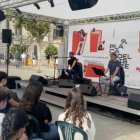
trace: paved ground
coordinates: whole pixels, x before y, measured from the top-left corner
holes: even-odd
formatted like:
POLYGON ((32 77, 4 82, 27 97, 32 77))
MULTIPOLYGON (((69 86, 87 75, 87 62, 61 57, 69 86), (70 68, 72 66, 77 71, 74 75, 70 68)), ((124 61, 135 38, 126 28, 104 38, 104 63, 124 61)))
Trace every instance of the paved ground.
MULTIPOLYGON (((96 134, 96 139, 94 140, 140 140, 140 125, 135 125, 128 122, 123 121, 107 117, 91 112, 90 113, 92 114, 95 124, 97 133, 96 134)), ((41 73, 38 73, 38 69, 36 68, 30 68, 26 67, 17 69, 12 66, 11 68, 10 66, 9 75, 12 75, 19 76, 23 79, 29 79, 29 77, 33 74, 41 75, 44 76, 44 75, 53 76, 53 69, 51 68, 46 67, 48 66, 43 66, 41 69, 41 73)), ((62 111, 63 113, 63 108, 57 107, 49 104, 50 109, 53 114, 53 119, 54 121, 57 120, 58 116, 62 111)), ((2 71, 6 71, 6 69, 2 66, 0 66, 0 70, 2 71)))
MULTIPOLYGON (((43 76, 45 76, 45 75, 53 77, 54 75, 54 71, 53 67, 43 66, 41 67, 40 72, 38 68, 39 67, 34 67, 24 66, 19 68, 13 67, 15 66, 10 66, 9 69, 9 76, 18 76, 22 78, 24 80, 25 80, 29 79, 32 74, 43 76)), ((6 73, 6 66, 2 65, 0 65, 0 69, 1 71, 5 71, 6 73)))

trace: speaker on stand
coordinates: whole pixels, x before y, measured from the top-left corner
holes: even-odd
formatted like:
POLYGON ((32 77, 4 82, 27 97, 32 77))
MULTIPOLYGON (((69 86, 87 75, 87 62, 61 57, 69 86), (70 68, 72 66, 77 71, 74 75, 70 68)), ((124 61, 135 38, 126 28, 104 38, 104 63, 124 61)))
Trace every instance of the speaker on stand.
POLYGON ((6 17, 3 11, 0 10, 0 22, 4 20, 5 20, 6 17))
POLYGON ((62 37, 64 33, 64 27, 61 25, 57 26, 56 27, 56 36, 58 37, 62 37))
POLYGON ((2 43, 7 43, 7 56, 6 60, 7 70, 7 76, 9 72, 9 50, 12 40, 12 30, 8 29, 2 29, 2 43))

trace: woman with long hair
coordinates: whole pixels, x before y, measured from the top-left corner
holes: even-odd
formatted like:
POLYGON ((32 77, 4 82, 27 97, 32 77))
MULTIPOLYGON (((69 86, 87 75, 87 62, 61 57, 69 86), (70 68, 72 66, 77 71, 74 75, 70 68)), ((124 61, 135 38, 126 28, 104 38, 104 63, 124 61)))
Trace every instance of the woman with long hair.
POLYGON ((16 110, 12 110, 8 112, 4 118, 2 124, 2 140, 28 140, 28 138, 25 133, 25 128, 27 121, 27 117, 25 112, 23 111, 16 110))
POLYGON ((89 140, 94 140, 95 134, 95 126, 92 119, 91 115, 87 112, 84 105, 84 101, 83 96, 81 92, 78 88, 73 88, 69 93, 67 98, 65 108, 65 112, 59 115, 59 116, 58 120, 63 121, 68 121, 66 122, 71 123, 78 127, 82 129, 86 132, 89 138, 89 140))
POLYGON ((44 140, 58 140, 59 138, 56 125, 54 123, 50 123, 52 120, 52 115, 50 110, 45 103, 40 102, 39 99, 43 90, 43 87, 41 83, 36 81, 32 81, 27 87, 24 92, 24 94, 21 100, 19 107, 20 110, 24 110, 25 111, 33 116, 38 120, 43 137, 44 140))
POLYGON ((75 54, 80 55, 83 53, 84 46, 86 39, 86 34, 82 28, 79 32, 81 37, 79 44, 78 43, 77 53, 75 54))

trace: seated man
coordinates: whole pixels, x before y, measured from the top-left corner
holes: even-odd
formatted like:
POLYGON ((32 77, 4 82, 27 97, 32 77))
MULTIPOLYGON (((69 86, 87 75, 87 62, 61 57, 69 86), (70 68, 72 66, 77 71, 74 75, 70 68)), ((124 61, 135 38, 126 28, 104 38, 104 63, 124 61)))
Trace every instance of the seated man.
POLYGON ((67 66, 69 78, 71 79, 75 78, 74 77, 78 72, 77 65, 77 61, 75 56, 74 58, 74 53, 73 52, 69 52, 69 55, 70 59, 68 61, 68 66, 67 66))
POLYGON ((114 82, 121 80, 120 79, 120 73, 119 68, 120 70, 121 63, 118 59, 117 61, 117 54, 114 52, 110 54, 110 60, 108 64, 108 66, 104 73, 105 73, 105 74, 109 72, 110 77, 109 75, 109 77, 104 77, 100 79, 101 83, 105 84, 107 86, 114 86, 114 82))
POLYGON ((16 94, 11 91, 6 87, 5 86, 7 82, 7 74, 4 72, 0 71, 0 88, 5 88, 3 89, 7 90, 8 94, 7 97, 8 104, 6 106, 6 111, 5 109, 3 113, 7 113, 8 112, 10 107, 18 107, 19 103, 17 102, 19 101, 17 95, 14 95, 16 94))

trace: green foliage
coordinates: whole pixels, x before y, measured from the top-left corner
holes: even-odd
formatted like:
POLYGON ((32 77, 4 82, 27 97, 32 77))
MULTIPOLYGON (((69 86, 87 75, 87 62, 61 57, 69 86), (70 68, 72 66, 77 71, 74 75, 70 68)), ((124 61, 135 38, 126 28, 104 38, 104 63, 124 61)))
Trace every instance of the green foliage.
POLYGON ((49 53, 50 56, 54 56, 58 54, 58 50, 57 47, 52 44, 49 44, 45 51, 45 54, 48 55, 49 53))
POLYGON ((16 44, 14 45, 10 48, 10 52, 13 54, 17 53, 16 52, 20 53, 20 45, 16 44))
POLYGON ((13 22, 14 22, 15 29, 16 28, 24 27, 27 31, 29 31, 31 35, 31 36, 35 38, 38 42, 41 42, 48 33, 49 31, 49 23, 42 21, 36 21, 36 22, 32 20, 30 20, 22 19, 18 17, 19 18, 15 18, 13 22))
POLYGON ((27 52, 25 51, 27 50, 29 46, 28 45, 24 45, 23 43, 23 45, 15 44, 10 48, 10 52, 13 54, 15 54, 17 51, 17 53, 21 53, 22 54, 23 52, 27 52))

